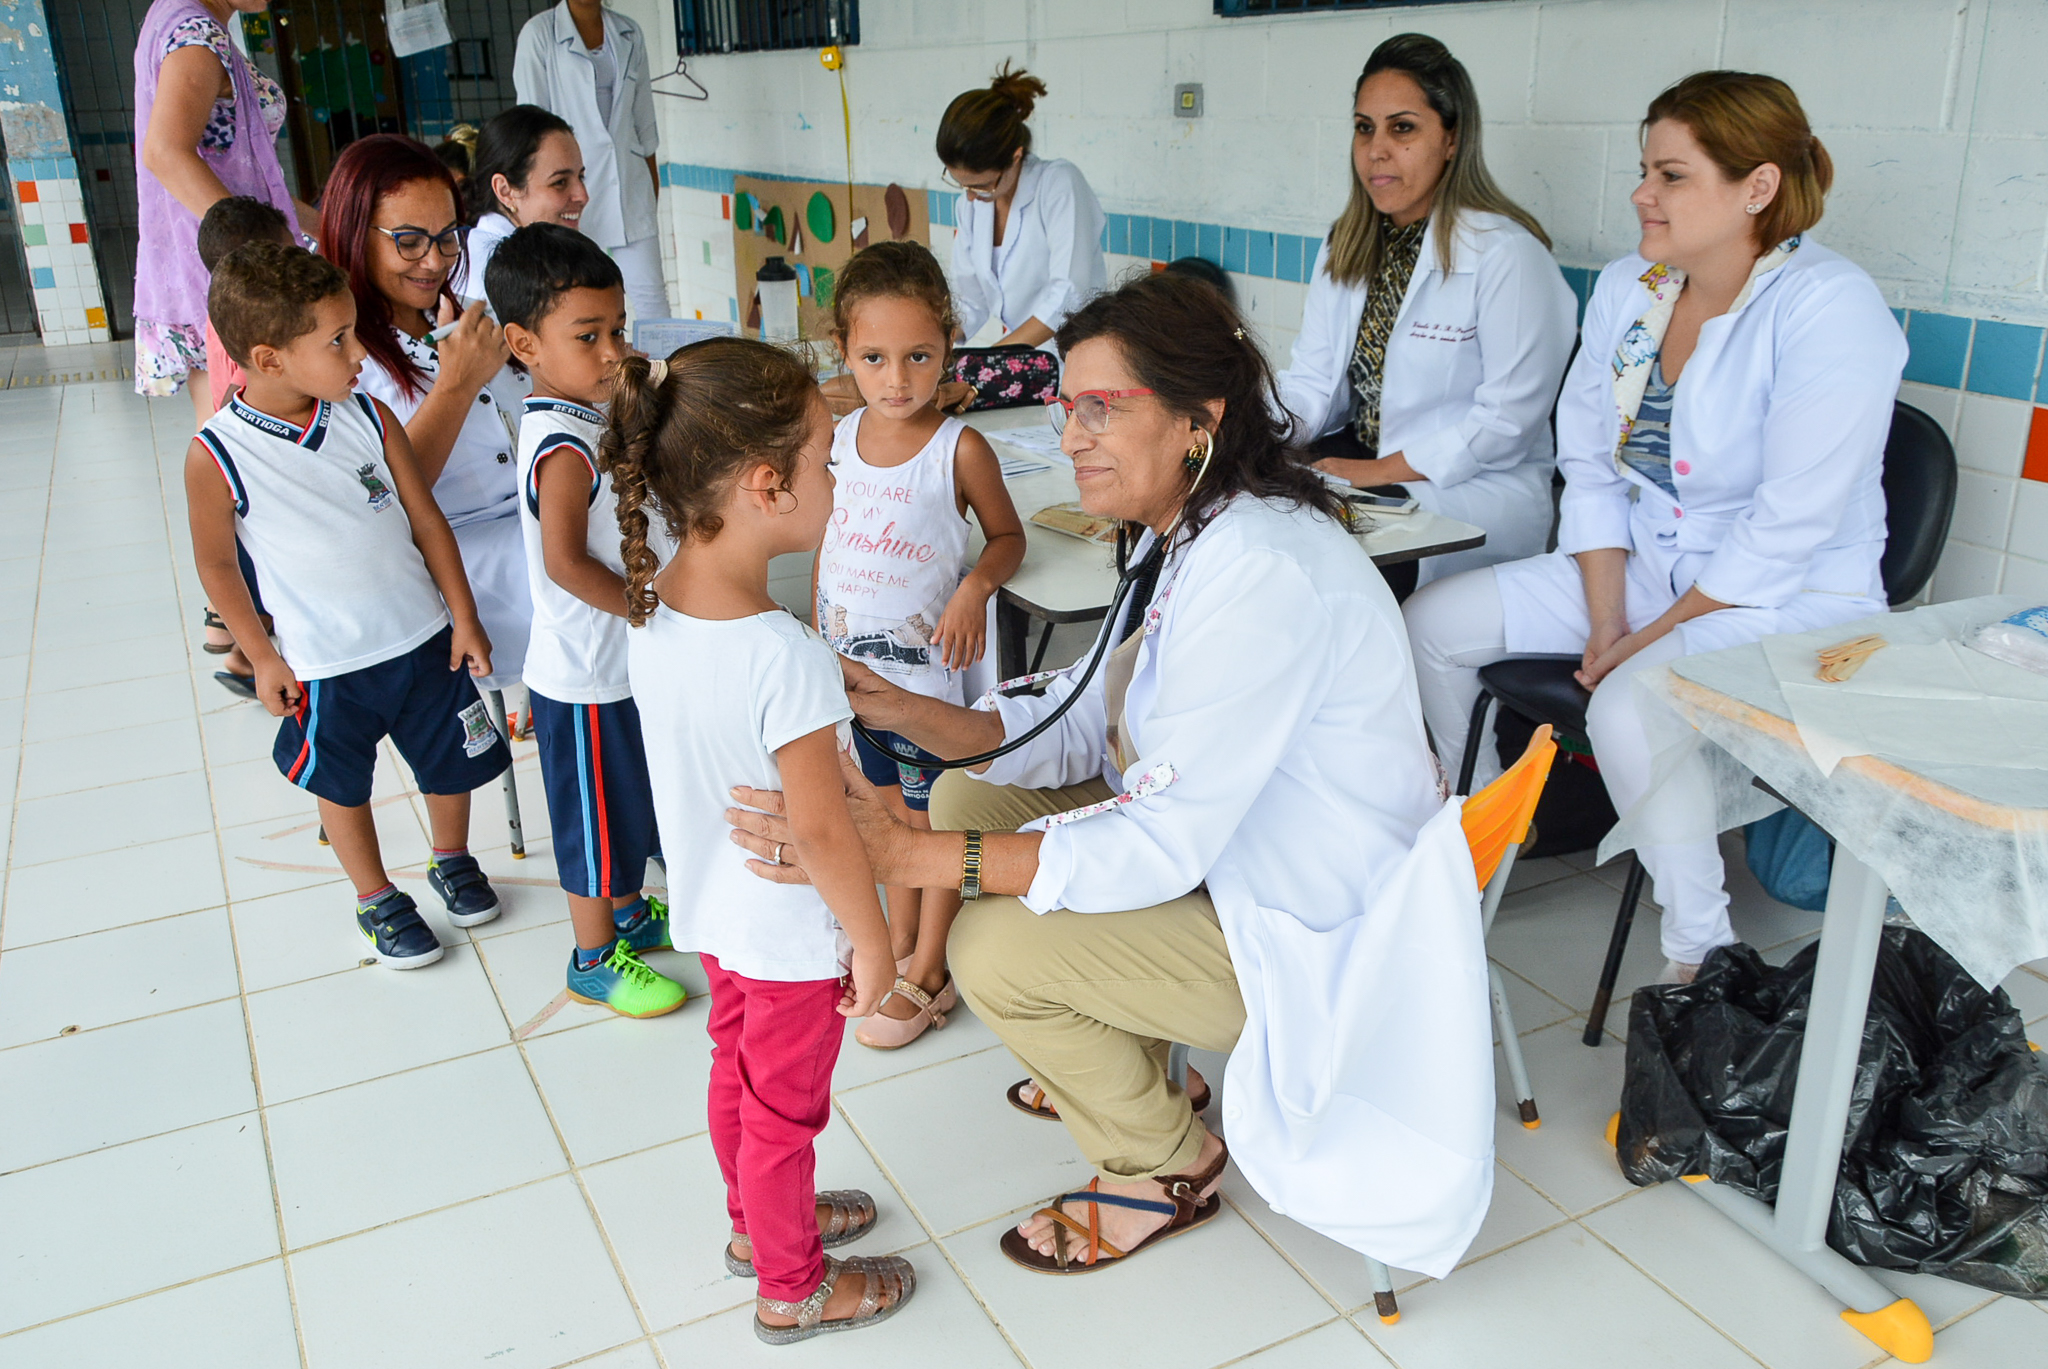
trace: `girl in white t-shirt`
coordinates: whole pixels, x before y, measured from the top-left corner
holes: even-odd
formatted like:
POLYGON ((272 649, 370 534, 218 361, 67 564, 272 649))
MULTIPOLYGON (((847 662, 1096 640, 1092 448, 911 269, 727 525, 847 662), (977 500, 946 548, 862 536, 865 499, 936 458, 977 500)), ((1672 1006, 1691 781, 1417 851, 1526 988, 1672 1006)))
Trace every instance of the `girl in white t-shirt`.
MULTIPOLYGON (((838 277, 834 299, 835 340, 866 405, 838 422, 832 449, 837 485, 834 508, 815 566, 815 625, 836 651, 907 690, 964 705, 963 672, 985 653, 989 600, 1021 564, 1026 540, 994 453, 982 435, 934 407, 956 325, 945 275, 928 249, 914 242, 889 240, 861 250, 838 277), (970 565, 968 512, 981 526, 987 545, 970 565)), ((891 887, 887 892, 891 938, 900 977, 878 1010, 855 1033, 862 1045, 899 1049, 958 1006, 945 964, 946 938, 959 901, 950 893, 891 887)), ((855 737, 863 772, 885 795, 901 793, 903 818, 925 828, 937 758, 894 734, 880 733, 886 750, 855 737)))
POLYGON ((843 1035, 842 1017, 869 1014, 895 977, 872 870, 847 806, 836 729, 851 717, 837 659, 768 594, 770 558, 816 546, 833 508, 829 412, 806 367, 784 350, 752 340, 719 337, 677 351, 666 362, 630 357, 621 364, 599 459, 615 490, 628 592, 628 666, 670 878, 671 933, 675 949, 698 952, 711 990, 710 1136, 726 1183, 733 1234, 724 1254, 729 1271, 757 1279, 756 1335, 773 1344, 874 1323, 892 1314, 912 1296, 915 1273, 901 1257, 829 1258, 822 1248, 858 1238, 872 1227, 877 1209, 866 1193, 814 1191, 812 1141, 829 1119, 831 1074, 843 1035), (769 883, 748 872, 746 851, 730 842, 724 814, 735 785, 781 790, 810 885, 769 883), (665 564, 648 542, 674 546, 665 564))

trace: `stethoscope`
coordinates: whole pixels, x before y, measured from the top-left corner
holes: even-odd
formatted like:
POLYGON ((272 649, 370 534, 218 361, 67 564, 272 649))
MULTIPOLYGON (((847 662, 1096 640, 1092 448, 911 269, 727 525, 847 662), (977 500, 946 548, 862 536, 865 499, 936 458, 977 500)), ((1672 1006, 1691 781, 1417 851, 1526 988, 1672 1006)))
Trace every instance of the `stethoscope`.
MULTIPOLYGON (((1186 459, 1194 478, 1173 521, 1135 566, 1125 565, 1129 547, 1126 527, 1119 525, 1115 552, 1121 576, 1088 663, 1072 691, 1048 714, 1021 735, 981 754, 949 760, 932 760, 899 751, 854 718, 851 729, 879 751, 902 764, 925 769, 953 770, 980 766, 1019 750, 1057 724, 1084 695, 1116 636, 1135 587, 1149 576, 1155 585, 1174 536, 1186 519, 1187 511, 1213 456, 1215 439, 1210 435, 1199 461, 1191 456, 1186 459)), ((1014 689, 1009 696, 1031 692, 1029 685, 1014 689)))

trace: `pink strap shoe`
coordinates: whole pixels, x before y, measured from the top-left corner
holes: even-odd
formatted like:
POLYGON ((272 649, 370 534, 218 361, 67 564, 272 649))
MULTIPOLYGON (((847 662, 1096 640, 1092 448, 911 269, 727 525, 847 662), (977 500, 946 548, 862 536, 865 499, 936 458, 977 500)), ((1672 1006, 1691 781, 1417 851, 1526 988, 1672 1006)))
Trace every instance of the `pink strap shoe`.
POLYGON ((878 1011, 864 1020, 855 1033, 855 1039, 862 1045, 881 1050, 899 1049, 915 1040, 929 1028, 944 1028, 947 1014, 957 1009, 959 999, 950 974, 938 994, 929 996, 920 986, 904 977, 899 977, 891 991, 883 997, 883 1004, 892 996, 900 996, 916 1005, 917 1011, 910 1018, 898 1019, 884 1015, 878 1011))

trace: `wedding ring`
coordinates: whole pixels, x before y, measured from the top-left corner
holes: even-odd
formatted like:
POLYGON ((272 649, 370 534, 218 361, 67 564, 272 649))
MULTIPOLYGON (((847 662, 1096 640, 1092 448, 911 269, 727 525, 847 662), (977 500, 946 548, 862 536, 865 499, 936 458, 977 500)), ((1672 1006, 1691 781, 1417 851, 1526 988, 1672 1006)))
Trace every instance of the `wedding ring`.
POLYGON ((782 858, 782 853, 786 843, 778 842, 775 847, 773 862, 776 866, 781 866, 785 864, 782 858))

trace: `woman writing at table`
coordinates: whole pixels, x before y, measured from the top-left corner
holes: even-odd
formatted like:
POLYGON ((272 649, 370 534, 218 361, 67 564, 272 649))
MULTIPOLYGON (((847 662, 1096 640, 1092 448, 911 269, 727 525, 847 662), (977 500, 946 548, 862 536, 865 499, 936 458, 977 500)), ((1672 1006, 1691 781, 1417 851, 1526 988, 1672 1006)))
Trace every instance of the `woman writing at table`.
POLYGON ((1067 316, 1105 288, 1107 275, 1101 240, 1106 221, 1095 195, 1077 167, 1064 160, 1044 160, 1031 153, 1032 133, 1026 121, 1047 88, 1041 80, 1005 65, 986 88, 964 92, 949 104, 937 132, 936 149, 948 182, 963 192, 951 272, 961 342, 973 337, 992 316, 1005 331, 998 344, 1047 348, 1067 316))
MULTIPOLYGON (((938 781, 927 832, 896 822, 853 771, 853 807, 878 880, 969 896, 952 932, 952 966, 961 994, 1031 1072, 1010 1100, 1064 1124, 1097 1174, 1086 1192, 1066 1195, 1001 1238, 1008 1258, 1037 1270, 1095 1271, 1215 1216, 1226 1150, 1164 1070, 1168 1042, 1232 1052, 1225 1114, 1238 1164, 1265 1197, 1316 1228, 1406 1267, 1447 1272, 1487 1207, 1493 1110, 1485 973, 1470 858, 1426 747, 1398 610, 1324 485, 1295 460, 1274 412, 1271 373, 1232 307, 1206 283, 1156 273, 1084 305, 1058 333, 1065 364, 1055 418, 1085 509, 1137 532, 1130 597, 1108 630, 1119 644, 1098 673, 1056 672, 1041 696, 987 697, 971 709, 912 694, 845 665, 856 715, 941 756, 974 756, 1022 735, 1075 695, 1073 710, 1014 753, 938 781)), ((764 878, 802 880, 805 853, 778 816, 780 796, 739 789, 735 836, 764 878)))
MULTIPOLYGON (((1512 654, 1581 653, 1589 735, 1614 807, 1626 816, 1650 795, 1652 750, 1629 678, 1680 657, 1854 620, 1886 609, 1879 564, 1887 536, 1881 464, 1907 345, 1873 282, 1860 268, 1811 239, 1833 171, 1792 90, 1774 77, 1722 71, 1692 75, 1655 98, 1643 122, 1642 180, 1631 198, 1642 229, 1639 250, 1603 270, 1586 311, 1582 345, 1557 408, 1558 447, 1566 480, 1556 552, 1450 578, 1421 590, 1406 608, 1427 718, 1442 757, 1455 766, 1463 752, 1479 667, 1512 654)), ((1709 776, 1696 756, 1661 783, 1640 814, 1640 856, 1662 907, 1666 982, 1688 982, 1712 948, 1733 942, 1709 776)), ((1477 785, 1495 765, 1484 745, 1477 785)))
MULTIPOLYGON (((1500 192, 1484 165, 1479 104, 1466 69, 1433 37, 1403 33, 1375 48, 1354 89, 1351 197, 1318 255, 1290 365, 1279 381, 1284 403, 1322 470, 1363 487, 1398 486, 1425 508, 1486 529, 1483 547, 1419 563, 1419 581, 1543 552, 1551 523, 1552 443, 1548 419, 1573 340, 1575 305, 1538 222, 1500 192)), ((1395 587, 1403 598, 1416 580, 1395 587)))

